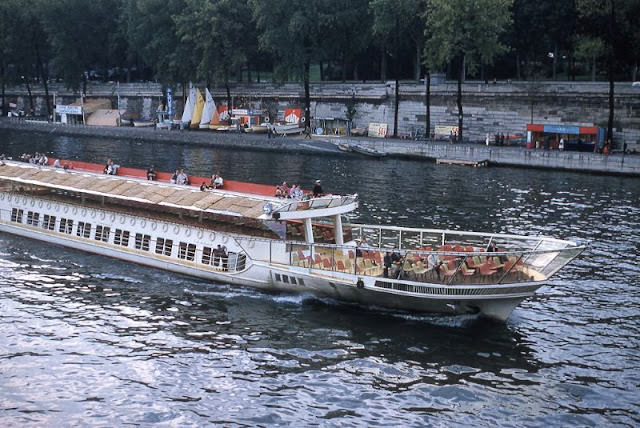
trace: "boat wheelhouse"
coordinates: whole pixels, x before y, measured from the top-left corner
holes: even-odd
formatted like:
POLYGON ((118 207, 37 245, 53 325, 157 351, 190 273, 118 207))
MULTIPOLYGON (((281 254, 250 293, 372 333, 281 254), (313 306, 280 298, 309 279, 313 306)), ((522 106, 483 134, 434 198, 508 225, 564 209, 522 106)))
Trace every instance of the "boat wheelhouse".
POLYGON ((560 269, 586 248, 571 241, 542 237, 354 224, 343 224, 343 215, 358 209, 358 195, 329 195, 303 200, 273 198, 275 187, 225 180, 225 190, 202 191, 197 187, 205 178, 192 178, 193 186, 169 184, 167 173, 158 173, 158 181, 147 181, 143 169, 119 168, 117 176, 101 174, 102 165, 65 161, 62 168, 6 161, 0 165, 0 231, 210 280, 283 292, 306 293, 358 303, 400 310, 454 314, 476 313, 504 321, 521 301, 530 296, 560 269))

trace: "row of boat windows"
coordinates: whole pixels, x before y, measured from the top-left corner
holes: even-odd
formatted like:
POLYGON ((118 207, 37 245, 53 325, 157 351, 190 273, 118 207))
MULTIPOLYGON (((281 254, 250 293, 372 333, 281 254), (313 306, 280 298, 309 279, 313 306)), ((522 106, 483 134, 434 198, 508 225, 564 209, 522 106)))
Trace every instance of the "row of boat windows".
MULTIPOLYGON (((28 211, 26 217, 26 224, 54 231, 57 217, 44 214, 40 225, 40 212, 28 211)), ((201 264, 226 266, 227 254, 218 254, 215 248, 205 246, 202 251, 201 264)), ((181 260, 195 261, 196 255, 196 245, 191 243, 179 242, 177 256, 181 260)), ((159 255, 171 256, 174 244, 172 239, 157 237, 155 243, 154 252, 159 255)), ((136 250, 151 251, 151 235, 136 233, 134 239, 134 246, 136 250)), ((128 247, 130 239, 130 231, 116 228, 113 234, 113 245, 128 247)), ((96 225, 93 240, 109 243, 111 235, 111 226, 96 225)), ((75 235, 87 239, 91 238, 92 223, 78 221, 75 230, 75 235)), ((58 229, 59 233, 73 234, 74 226, 74 219, 60 218, 58 229)), ((13 207, 11 215, 11 222, 23 223, 24 215, 24 210, 13 207)))

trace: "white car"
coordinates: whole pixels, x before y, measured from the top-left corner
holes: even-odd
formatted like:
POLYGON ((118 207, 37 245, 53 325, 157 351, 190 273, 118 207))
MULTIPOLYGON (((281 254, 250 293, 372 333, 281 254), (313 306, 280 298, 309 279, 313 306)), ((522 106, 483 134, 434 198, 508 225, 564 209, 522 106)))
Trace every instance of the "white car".
POLYGON ((632 83, 632 87, 640 87, 640 81, 637 81, 632 83))

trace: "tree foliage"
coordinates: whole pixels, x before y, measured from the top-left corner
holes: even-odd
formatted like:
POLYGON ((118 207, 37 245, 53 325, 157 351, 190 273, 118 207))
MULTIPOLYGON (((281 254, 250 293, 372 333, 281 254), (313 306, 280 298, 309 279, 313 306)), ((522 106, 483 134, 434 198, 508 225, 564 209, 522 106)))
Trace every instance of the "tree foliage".
POLYGON ((506 47, 499 37, 511 22, 510 12, 513 0, 430 0, 428 13, 427 24, 429 35, 425 45, 425 54, 428 64, 432 67, 442 67, 452 63, 457 66, 458 94, 458 138, 462 140, 463 130, 463 117, 461 93, 461 83, 467 70, 475 70, 479 64, 491 64, 497 56, 506 51, 506 47))

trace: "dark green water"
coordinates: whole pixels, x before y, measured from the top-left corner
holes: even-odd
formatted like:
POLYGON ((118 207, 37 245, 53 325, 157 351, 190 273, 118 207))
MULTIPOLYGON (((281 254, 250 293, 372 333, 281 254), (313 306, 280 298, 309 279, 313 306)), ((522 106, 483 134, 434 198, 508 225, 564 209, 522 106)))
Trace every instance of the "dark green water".
POLYGON ((467 317, 419 316, 377 312, 305 296, 277 296, 175 275, 0 233, 0 418, 4 425, 36 426, 154 424, 182 425, 405 426, 639 425, 640 419, 637 392, 640 382, 640 181, 636 179, 561 172, 503 168, 473 169, 413 161, 229 151, 102 139, 60 137, 0 131, 0 151, 16 157, 23 152, 44 151, 56 156, 102 162, 109 156, 122 165, 170 170, 180 166, 196 176, 220 171, 225 178, 275 184, 284 180, 309 188, 320 177, 327 191, 359 194, 363 204, 355 217, 361 222, 537 234, 592 241, 592 248, 515 311, 505 325, 467 317))

